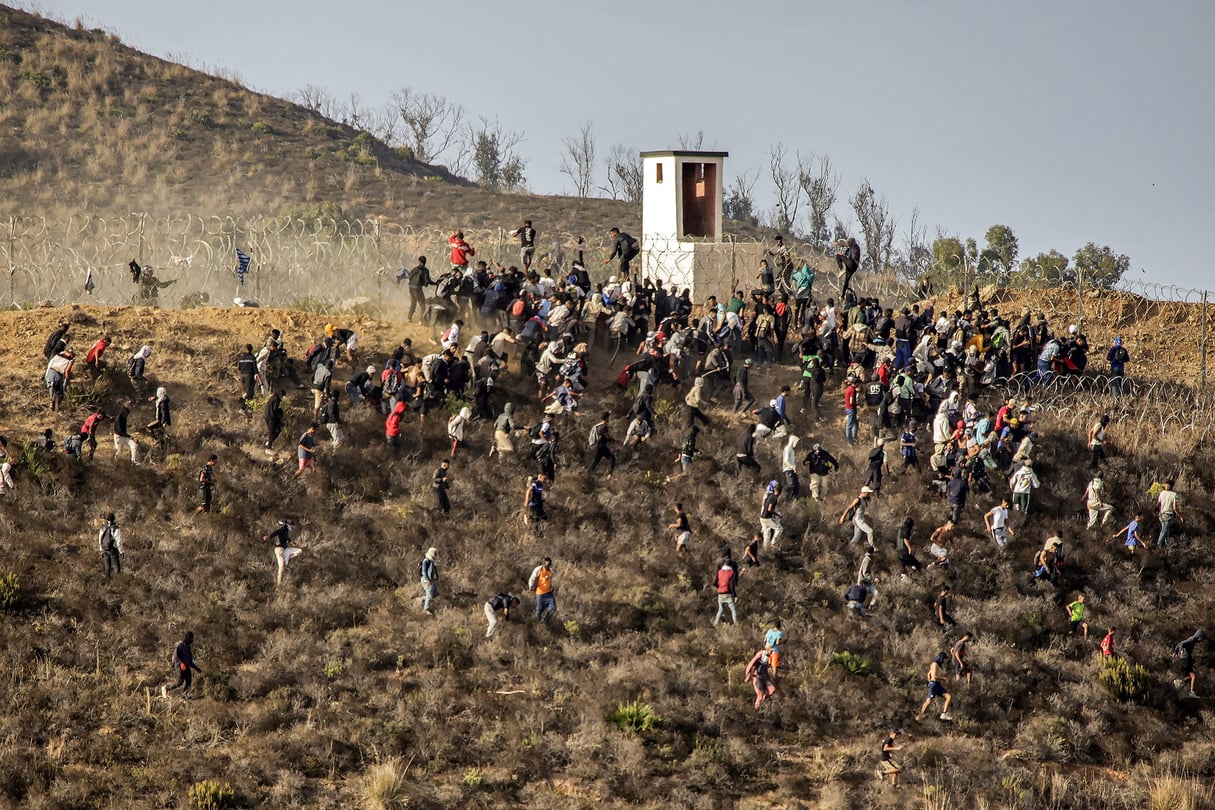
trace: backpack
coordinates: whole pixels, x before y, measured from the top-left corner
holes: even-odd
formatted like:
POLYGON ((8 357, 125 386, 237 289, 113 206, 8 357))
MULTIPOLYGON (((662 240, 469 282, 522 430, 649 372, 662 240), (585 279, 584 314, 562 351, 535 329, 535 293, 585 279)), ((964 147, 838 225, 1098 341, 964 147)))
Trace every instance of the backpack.
POLYGON ((102 545, 104 551, 109 552, 113 552, 117 551, 117 547, 113 530, 113 525, 107 523, 105 527, 104 526, 105 536, 102 545))
POLYGON ((597 446, 603 434, 604 426, 602 422, 593 425, 588 435, 588 447, 593 448, 597 446))
POLYGON ((844 520, 846 522, 853 520, 859 509, 859 499, 854 501, 852 505, 845 511, 844 520))
POLYGON ((322 343, 314 343, 308 350, 306 354, 306 364, 309 369, 314 371, 322 356, 327 351, 327 347, 322 343))

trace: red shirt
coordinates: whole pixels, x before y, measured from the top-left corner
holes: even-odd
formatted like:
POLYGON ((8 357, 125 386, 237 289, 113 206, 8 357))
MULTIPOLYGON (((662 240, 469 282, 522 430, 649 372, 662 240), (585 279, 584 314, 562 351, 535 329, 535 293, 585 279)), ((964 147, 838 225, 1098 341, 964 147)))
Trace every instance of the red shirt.
POLYGON ((449 244, 451 247, 451 264, 457 266, 467 266, 469 262, 469 257, 475 255, 475 251, 468 243, 458 236, 453 235, 449 240, 449 244))
POLYGON ((1105 636, 1101 642, 1100 647, 1103 656, 1112 656, 1114 653, 1113 647, 1114 641, 1112 632, 1105 636))
POLYGON ((96 413, 89 416, 84 422, 82 426, 81 432, 91 435, 95 432, 97 426, 103 417, 101 413, 96 413))
POLYGON ((844 396, 844 406, 846 409, 855 410, 856 406, 856 387, 850 383, 845 389, 844 396))
POLYGON ((99 360, 106 350, 107 346, 103 340, 98 340, 89 351, 86 357, 86 363, 91 365, 95 364, 99 360))

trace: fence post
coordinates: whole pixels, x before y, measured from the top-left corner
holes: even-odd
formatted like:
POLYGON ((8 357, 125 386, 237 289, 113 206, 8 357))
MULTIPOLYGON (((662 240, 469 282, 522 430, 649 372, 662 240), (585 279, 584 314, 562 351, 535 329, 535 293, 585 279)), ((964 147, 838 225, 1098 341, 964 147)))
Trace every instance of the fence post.
POLYGON ((1201 337, 1200 345, 1201 355, 1200 391, 1205 392, 1206 388, 1207 364, 1206 360, 1207 354, 1207 312, 1208 292, 1204 290, 1202 300, 1201 337))
POLYGON ((144 253, 144 226, 146 214, 141 213, 140 215, 138 231, 138 261, 141 265, 145 264, 144 253))
POLYGON ((16 268, 13 259, 13 251, 15 240, 15 216, 10 216, 9 221, 9 228, 7 252, 10 298, 10 307, 16 305, 15 294, 15 272, 16 268))

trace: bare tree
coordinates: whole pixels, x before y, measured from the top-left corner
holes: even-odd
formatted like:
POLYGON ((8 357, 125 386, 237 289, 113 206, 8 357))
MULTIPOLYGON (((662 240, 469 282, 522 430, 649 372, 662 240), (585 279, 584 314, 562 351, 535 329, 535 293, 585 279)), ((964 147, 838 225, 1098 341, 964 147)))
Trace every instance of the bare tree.
POLYGON ((704 139, 704 134, 703 130, 699 130, 694 134, 681 134, 678 136, 679 148, 683 150, 697 151, 703 149, 704 139))
POLYGON ((526 164, 522 157, 517 153, 516 148, 523 139, 523 133, 515 131, 504 131, 499 120, 481 117, 478 124, 469 126, 465 134, 465 140, 470 150, 470 165, 477 183, 489 189, 515 191, 523 190, 526 183, 524 172, 526 164))
POLYGON ((326 118, 332 119, 336 118, 338 103, 329 91, 325 88, 309 84, 294 93, 295 100, 302 106, 326 118))
POLYGON ((726 192, 723 204, 723 216, 730 219, 752 225, 758 225, 754 195, 754 188, 759 176, 759 170, 755 169, 735 176, 726 192))
POLYGON ((912 212, 909 224, 903 238, 902 262, 900 270, 909 282, 919 278, 930 269, 933 257, 931 247, 927 240, 927 229, 920 220, 920 213, 917 206, 912 212))
POLYGON ((596 148, 591 121, 583 121, 577 137, 568 137, 563 140, 564 151, 561 158, 560 171, 574 181, 576 197, 588 198, 593 187, 592 183, 596 154, 596 148))
POLYGON ((363 127, 376 138, 391 146, 397 146, 401 145, 399 140, 401 120, 394 105, 390 102, 378 108, 364 110, 362 115, 363 127))
POLYGON ((770 161, 769 166, 771 179, 776 190, 776 203, 772 223, 775 228, 786 233, 792 232, 800 205, 801 191, 798 169, 787 165, 785 148, 781 142, 771 147, 769 153, 770 161))
POLYGON ((616 144, 611 147, 605 160, 606 166, 606 184, 599 188, 613 200, 626 200, 632 202, 641 202, 643 190, 643 172, 642 163, 636 149, 620 144, 616 144))
MULTIPOLYGON (((414 159, 426 163, 436 163, 454 146, 459 153, 461 137, 466 134, 463 128, 464 108, 441 96, 413 91, 408 87, 392 93, 392 102, 404 127, 403 142, 412 150, 414 159)), ((450 161, 453 172, 459 174, 454 161, 450 161)))
POLYGON ((808 236, 811 243, 820 247, 831 241, 831 231, 828 220, 832 208, 836 201, 840 180, 832 165, 830 158, 825 155, 817 156, 812 154, 805 162, 798 156, 799 183, 807 201, 810 225, 808 236))
POLYGON ((889 213, 889 205, 884 195, 878 196, 867 179, 862 181, 856 192, 849 200, 856 215, 865 243, 865 253, 864 262, 872 272, 877 272, 889 266, 891 262, 896 223, 889 213))

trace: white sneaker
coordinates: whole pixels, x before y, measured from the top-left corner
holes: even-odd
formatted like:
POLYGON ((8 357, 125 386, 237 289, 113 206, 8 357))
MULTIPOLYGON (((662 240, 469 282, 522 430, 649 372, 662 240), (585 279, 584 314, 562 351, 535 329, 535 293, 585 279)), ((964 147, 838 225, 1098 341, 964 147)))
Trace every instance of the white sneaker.
POLYGON ((952 716, 944 712, 940 714, 939 719, 943 721, 948 721, 952 720, 952 716))
POLYGON ((1190 691, 1188 695, 1189 698, 1198 699, 1199 697, 1195 692, 1191 691, 1190 691))

